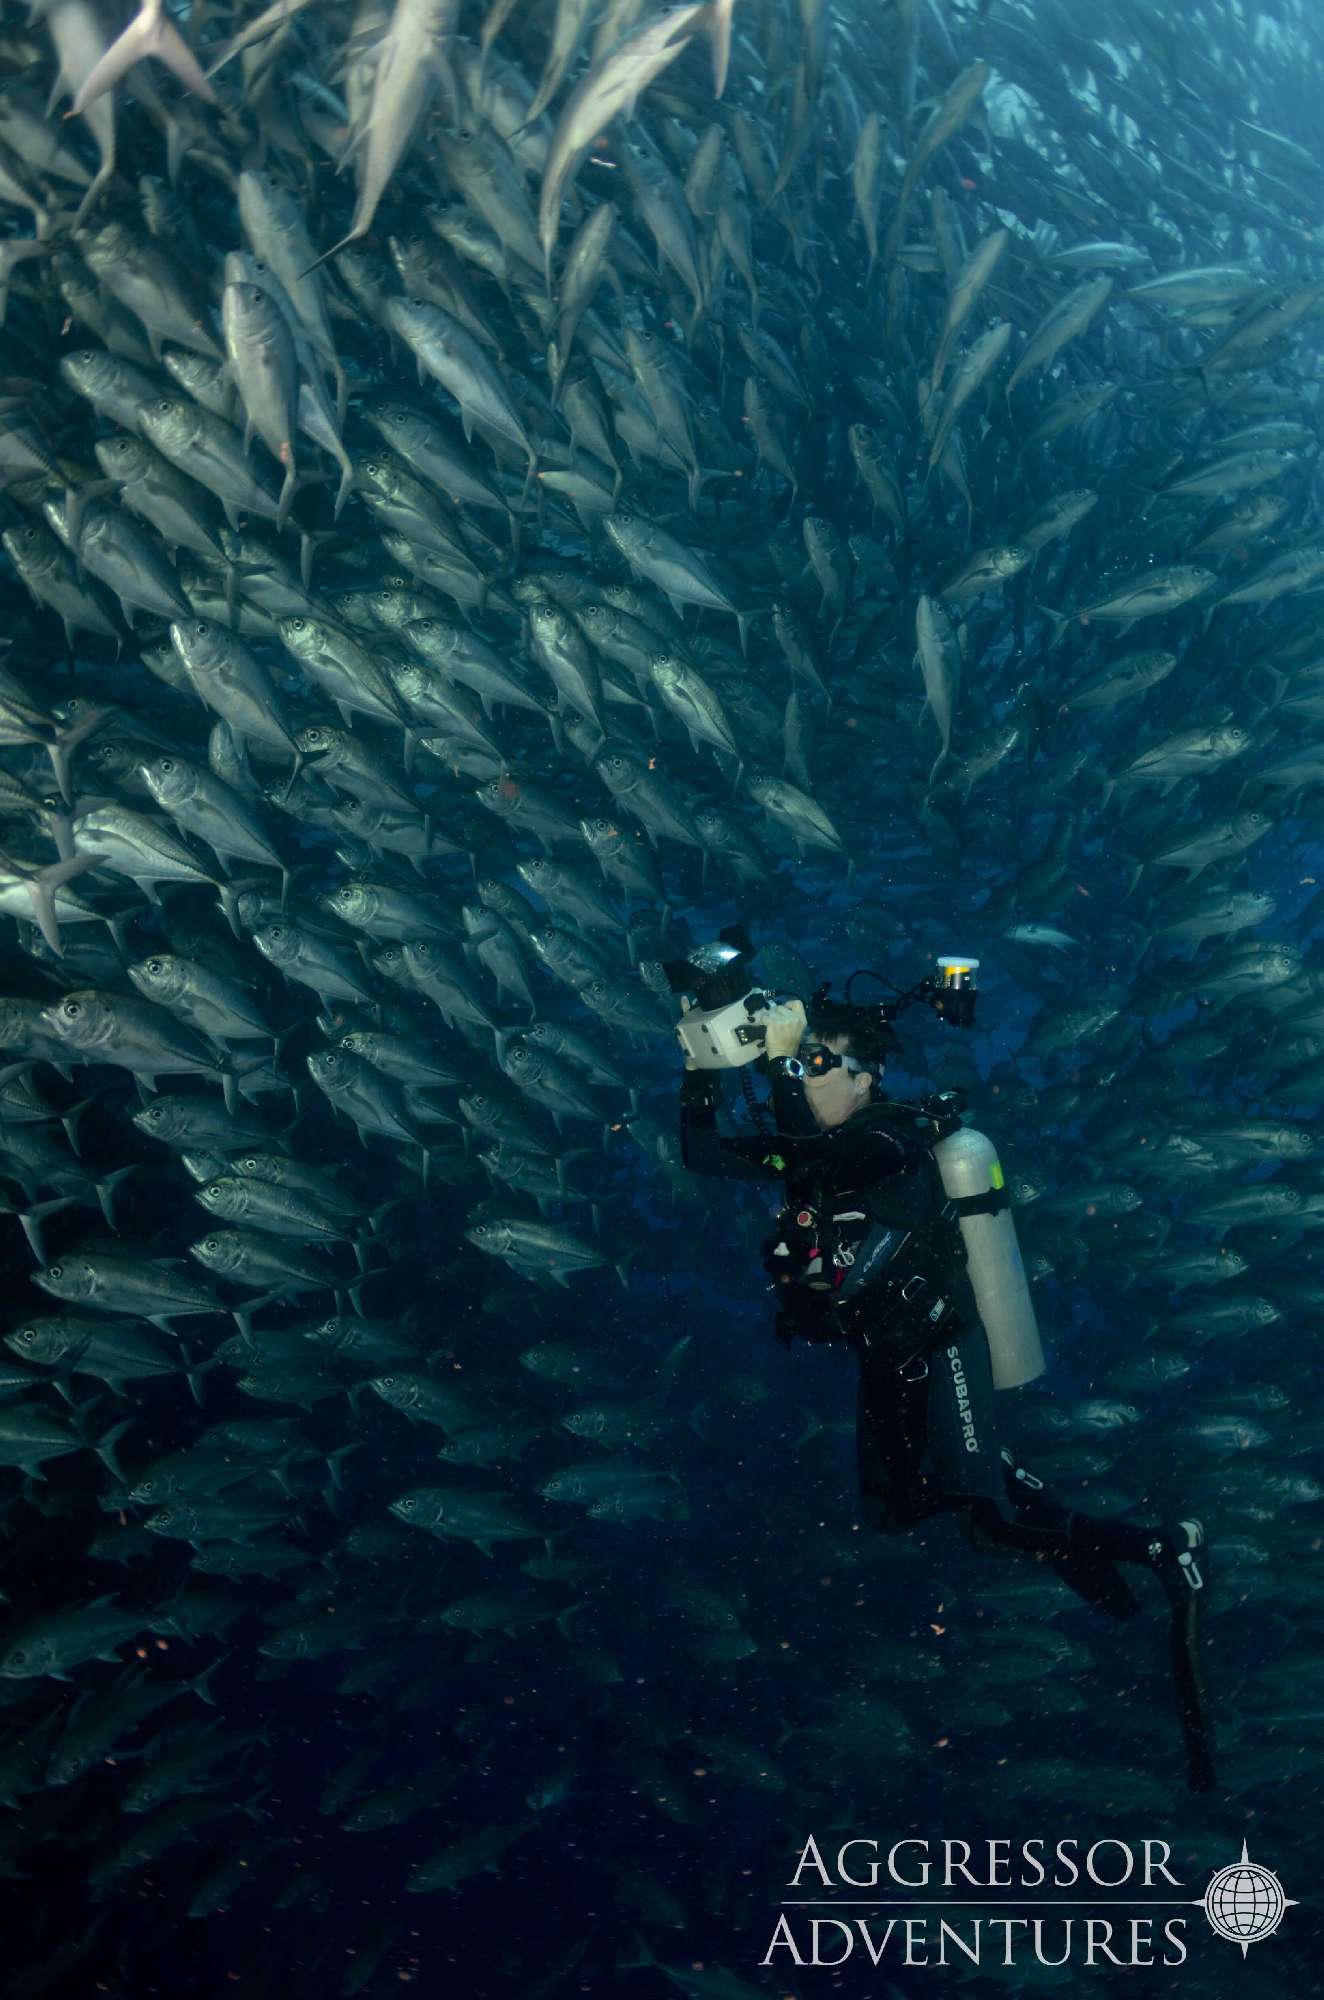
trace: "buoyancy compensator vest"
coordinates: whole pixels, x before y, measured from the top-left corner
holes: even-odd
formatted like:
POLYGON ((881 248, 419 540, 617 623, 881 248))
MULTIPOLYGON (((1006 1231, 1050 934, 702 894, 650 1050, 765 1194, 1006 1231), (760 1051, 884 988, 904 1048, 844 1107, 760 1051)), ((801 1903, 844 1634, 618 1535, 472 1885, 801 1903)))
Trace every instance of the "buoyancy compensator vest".
POLYGON ((898 1364, 950 1342, 959 1332, 958 1289, 965 1252, 955 1208, 947 1199, 931 1148, 939 1128, 923 1107, 887 1101, 856 1115, 870 1128, 881 1129, 902 1157, 895 1169, 875 1177, 868 1173, 864 1126, 854 1128, 851 1147, 837 1154, 829 1145, 820 1158, 812 1148, 787 1174, 787 1199, 764 1246, 763 1265, 773 1279, 779 1308, 777 1335, 786 1343, 798 1335, 812 1341, 841 1339, 870 1350, 880 1346, 895 1353, 898 1364))
POLYGON ((988 1336, 994 1383, 999 1389, 1020 1386, 1044 1372, 1045 1360, 997 1153, 988 1137, 961 1123, 964 1094, 950 1091, 913 1104, 887 1100, 858 1115, 883 1128, 912 1155, 909 1164, 876 1180, 861 1180, 858 1146, 836 1161, 829 1153, 787 1173, 787 1202, 764 1248, 764 1262, 778 1292, 778 1338, 841 1339, 869 1348, 884 1345, 904 1361, 952 1342, 976 1313, 988 1336))

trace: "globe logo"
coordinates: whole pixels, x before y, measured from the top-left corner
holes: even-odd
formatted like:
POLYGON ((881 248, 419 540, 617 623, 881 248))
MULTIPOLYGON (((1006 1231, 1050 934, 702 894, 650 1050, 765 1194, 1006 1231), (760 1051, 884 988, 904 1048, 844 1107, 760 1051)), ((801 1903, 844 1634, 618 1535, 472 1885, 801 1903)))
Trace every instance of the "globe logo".
POLYGON ((1241 1946, 1244 1959, 1250 1944, 1267 1938, 1277 1929, 1287 1908, 1294 1906, 1294 1899, 1286 1898, 1276 1875, 1268 1869, 1250 1861, 1245 1840, 1240 1860, 1215 1872, 1208 1886, 1202 1903, 1208 1922, 1218 1935, 1241 1946))

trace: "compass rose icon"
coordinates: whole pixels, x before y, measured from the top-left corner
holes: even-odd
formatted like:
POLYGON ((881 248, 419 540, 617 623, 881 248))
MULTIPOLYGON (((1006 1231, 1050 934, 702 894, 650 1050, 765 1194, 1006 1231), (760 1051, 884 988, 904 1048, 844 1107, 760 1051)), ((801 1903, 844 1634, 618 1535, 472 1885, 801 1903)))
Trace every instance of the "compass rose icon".
POLYGON ((1278 1927, 1287 1908, 1295 1906, 1296 1899, 1286 1898, 1275 1873, 1249 1859, 1245 1838, 1240 1860, 1215 1872, 1198 1907, 1202 1907, 1213 1930, 1220 1936, 1240 1945, 1244 1959, 1250 1944, 1269 1937, 1278 1927))

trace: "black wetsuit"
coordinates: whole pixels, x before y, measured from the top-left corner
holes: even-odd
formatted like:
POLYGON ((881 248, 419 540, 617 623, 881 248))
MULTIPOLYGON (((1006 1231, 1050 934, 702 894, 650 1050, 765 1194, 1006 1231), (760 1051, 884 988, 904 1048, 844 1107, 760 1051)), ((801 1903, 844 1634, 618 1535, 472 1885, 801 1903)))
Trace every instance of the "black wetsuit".
POLYGON ((697 1173, 785 1184, 785 1214, 813 1214, 811 1233, 854 1251, 870 1220, 894 1224, 909 1235, 897 1276, 923 1275, 933 1295, 951 1299, 953 1310, 940 1343, 888 1336, 884 1312, 870 1326, 869 1289, 857 1295, 858 1330, 842 1336, 832 1324, 833 1292, 794 1284, 778 1297, 780 1329, 812 1340, 845 1337, 858 1354, 857 1453, 863 1513, 870 1526, 899 1530, 946 1508, 966 1511, 970 1530, 1007 1518, 1008 1479, 999 1448, 987 1340, 960 1267, 959 1236, 940 1220, 945 1201, 935 1161, 907 1108, 879 1100, 826 1132, 814 1121, 802 1081, 776 1073, 772 1082, 776 1137, 724 1136, 717 1127, 721 1072, 685 1071, 682 1089, 681 1140, 684 1164, 697 1173), (833 1213, 843 1213, 849 1220, 834 1228, 833 1213))
POLYGON ((1196 1554, 1179 1554, 1191 1524, 1181 1522, 1178 1540, 1169 1529, 1101 1519, 1067 1508, 998 1440, 988 1341, 963 1274, 960 1233, 931 1149, 936 1129, 913 1107, 877 1099, 826 1131, 813 1118, 803 1080, 772 1064, 773 1136, 727 1135, 718 1126, 722 1071, 684 1072, 679 1133, 684 1164, 697 1173, 784 1184, 785 1203, 764 1252, 779 1304, 778 1337, 845 1340, 860 1357, 856 1441, 862 1506, 869 1525, 895 1530, 946 1510, 959 1513, 973 1546, 987 1552, 1036 1555, 1093 1606, 1121 1620, 1140 1608, 1116 1563, 1142 1564, 1159 1572, 1172 1604, 1172 1659, 1191 1788, 1208 1791, 1214 1783, 1211 1733, 1199 1657, 1198 1612, 1205 1594, 1196 1554))

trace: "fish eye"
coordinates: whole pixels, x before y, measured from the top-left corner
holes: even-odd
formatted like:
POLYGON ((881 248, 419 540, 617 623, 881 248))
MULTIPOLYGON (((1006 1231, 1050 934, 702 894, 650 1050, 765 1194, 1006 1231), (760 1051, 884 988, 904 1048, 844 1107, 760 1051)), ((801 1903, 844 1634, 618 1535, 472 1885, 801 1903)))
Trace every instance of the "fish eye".
POLYGON ((55 1264, 49 1267, 49 1276, 58 1281, 64 1276, 64 1267, 60 1264, 55 1264))
POLYGON ((153 976, 158 976, 165 971, 164 961, 158 958, 147 960, 146 971, 153 976))
POLYGON ((76 1019, 81 1012, 81 1003, 71 1000, 66 1002, 62 1010, 66 1019, 76 1019))
POLYGON ((158 768, 161 773, 165 774, 169 774, 173 773, 176 767, 173 759, 166 757, 159 760, 158 768))
POLYGON ((284 926, 279 925, 272 925, 268 931, 268 936, 271 941, 278 941, 285 936, 284 926))
POLYGON ((35 1329, 31 1328, 22 1328, 16 1336, 18 1341, 24 1344, 31 1345, 35 1338, 35 1329))

